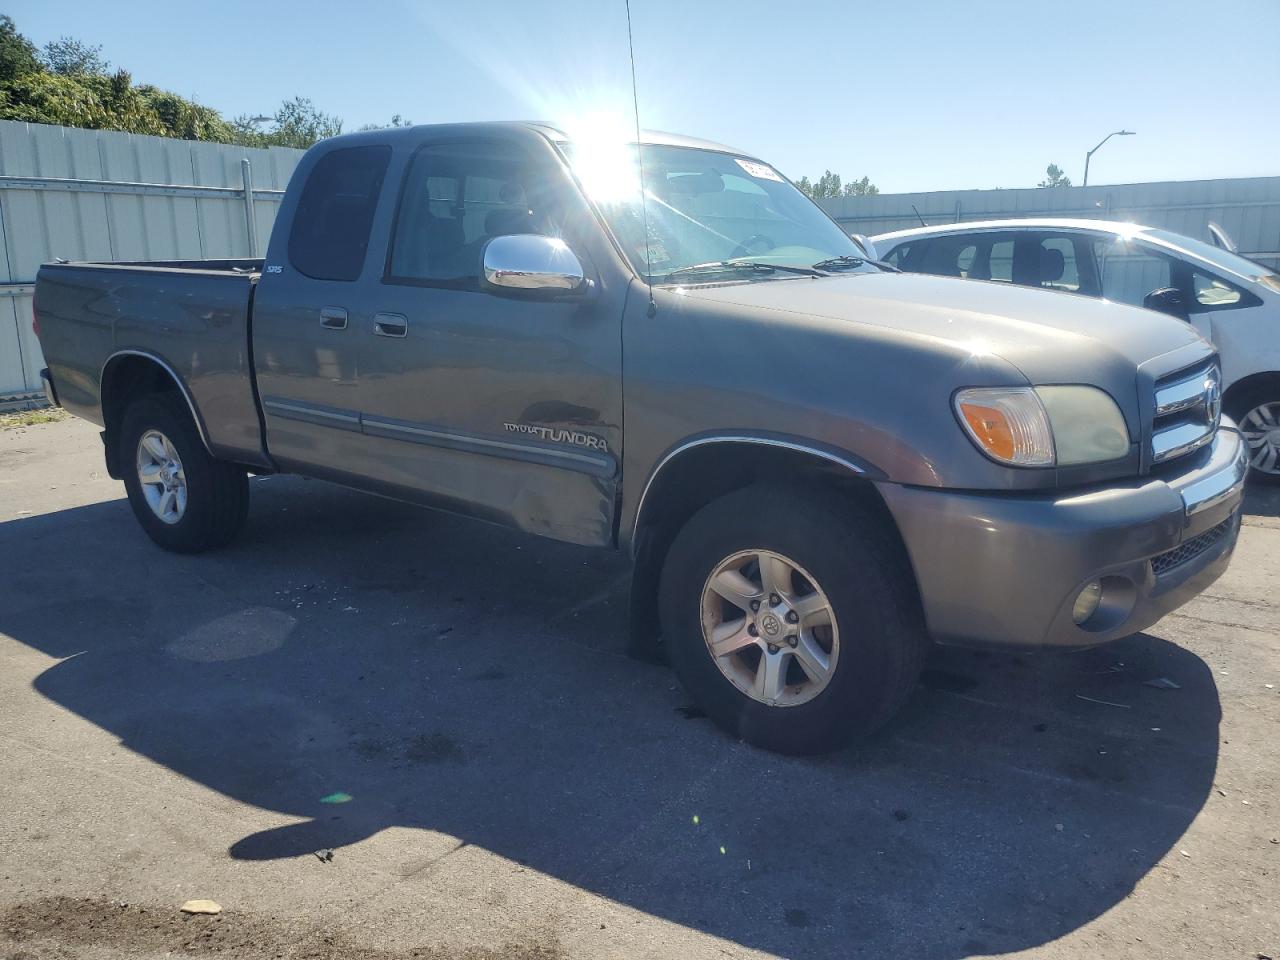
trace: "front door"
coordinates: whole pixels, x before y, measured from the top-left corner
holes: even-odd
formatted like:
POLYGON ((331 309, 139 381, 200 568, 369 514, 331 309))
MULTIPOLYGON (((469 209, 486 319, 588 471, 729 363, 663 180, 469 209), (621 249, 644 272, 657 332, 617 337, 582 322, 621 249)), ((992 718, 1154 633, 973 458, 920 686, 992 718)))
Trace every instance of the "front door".
POLYGON ((621 454, 621 343, 622 289, 606 290, 597 282, 591 295, 553 302, 494 295, 481 289, 482 251, 487 240, 500 235, 536 233, 563 237, 593 275, 587 242, 574 242, 574 195, 549 143, 486 138, 429 142, 410 159, 402 184, 382 277, 369 317, 361 319, 364 358, 358 393, 362 428, 379 482, 441 506, 502 521, 536 533, 580 543, 599 544, 610 542, 621 454))

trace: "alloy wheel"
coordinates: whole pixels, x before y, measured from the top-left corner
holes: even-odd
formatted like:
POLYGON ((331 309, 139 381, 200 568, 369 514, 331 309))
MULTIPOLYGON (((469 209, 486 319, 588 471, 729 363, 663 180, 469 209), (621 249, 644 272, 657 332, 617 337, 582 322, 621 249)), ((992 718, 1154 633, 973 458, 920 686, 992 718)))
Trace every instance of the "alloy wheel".
POLYGON ((704 585, 701 616, 702 632, 708 651, 719 670, 739 691, 761 704, 788 708, 811 701, 827 687, 837 666, 840 648, 838 627, 830 601, 815 579, 796 562, 776 552, 759 549, 737 552, 718 564, 704 585))
POLYGON ((153 429, 145 432, 139 440, 136 459, 137 473, 142 492, 150 509, 163 522, 170 525, 178 523, 184 515, 188 500, 188 490, 182 463, 174 445, 162 432, 153 429))

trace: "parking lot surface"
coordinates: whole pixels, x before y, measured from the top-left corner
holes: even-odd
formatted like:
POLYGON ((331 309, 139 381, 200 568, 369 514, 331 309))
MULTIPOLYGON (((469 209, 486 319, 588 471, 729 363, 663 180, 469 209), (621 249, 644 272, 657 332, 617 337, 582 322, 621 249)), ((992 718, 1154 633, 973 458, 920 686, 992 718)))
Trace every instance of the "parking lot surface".
POLYGON ((871 743, 825 758, 789 760, 733 742, 697 714, 667 668, 627 657, 626 566, 621 557, 553 543, 296 478, 257 478, 247 531, 229 550, 193 558, 168 555, 148 542, 103 466, 96 429, 74 420, 0 432, 0 957, 550 958, 679 957, 955 958, 999 954, 1054 958, 1280 958, 1280 493, 1252 491, 1233 568, 1205 595, 1145 633, 1102 649, 1038 657, 939 650, 905 713, 871 743), (220 916, 183 916, 177 907, 193 897, 218 901, 220 916))

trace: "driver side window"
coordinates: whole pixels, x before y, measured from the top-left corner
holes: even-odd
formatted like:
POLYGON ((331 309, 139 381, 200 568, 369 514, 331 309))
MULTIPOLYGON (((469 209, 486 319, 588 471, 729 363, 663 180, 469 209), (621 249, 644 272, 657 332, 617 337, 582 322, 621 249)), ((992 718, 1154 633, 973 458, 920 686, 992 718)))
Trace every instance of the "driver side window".
POLYGON ((1107 300, 1141 307, 1147 295, 1155 290, 1173 286, 1172 260, 1141 244, 1121 238, 1108 238, 1097 240, 1095 248, 1101 277, 1101 296, 1107 300))
POLYGON ((499 141, 475 141, 427 145, 413 157, 404 184, 397 215, 387 273, 388 280, 477 290, 482 251, 488 239, 513 234, 557 234, 551 200, 553 193, 546 172, 532 164, 518 147, 499 141))

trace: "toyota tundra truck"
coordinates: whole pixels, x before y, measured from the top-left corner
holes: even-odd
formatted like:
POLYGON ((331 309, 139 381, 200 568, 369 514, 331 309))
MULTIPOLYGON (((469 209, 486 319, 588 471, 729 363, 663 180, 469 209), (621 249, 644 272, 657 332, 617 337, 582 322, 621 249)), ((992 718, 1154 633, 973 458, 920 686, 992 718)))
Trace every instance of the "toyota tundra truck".
POLYGON ((770 164, 736 149, 682 136, 572 137, 546 124, 485 123, 378 130, 322 141, 303 156, 279 210, 265 260, 45 264, 36 281, 37 318, 49 400, 101 426, 109 475, 123 481, 136 519, 161 548, 192 553, 228 544, 247 518, 250 474, 295 473, 478 518, 562 541, 623 550, 632 558, 631 631, 661 648, 698 705, 729 732, 765 748, 794 753, 826 751, 883 723, 911 692, 929 643, 1033 648, 1094 646, 1144 629, 1220 577, 1236 544, 1247 459, 1237 427, 1221 414, 1221 372, 1212 346, 1185 323, 1151 311, 996 283, 904 274, 874 260, 770 164))

